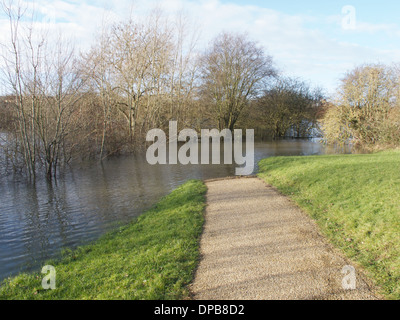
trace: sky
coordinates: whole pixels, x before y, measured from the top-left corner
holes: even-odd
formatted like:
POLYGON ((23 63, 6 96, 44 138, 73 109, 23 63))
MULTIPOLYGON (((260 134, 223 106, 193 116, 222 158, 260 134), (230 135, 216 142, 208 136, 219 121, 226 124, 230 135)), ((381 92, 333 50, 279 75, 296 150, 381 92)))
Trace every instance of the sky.
MULTIPOLYGON (((69 37, 74 39, 81 50, 89 49, 103 21, 112 22, 132 16, 141 16, 156 6, 160 7, 171 17, 181 10, 194 23, 201 32, 198 50, 202 50, 220 31, 246 32, 252 40, 257 41, 274 60, 277 67, 283 75, 297 77, 315 86, 322 87, 328 95, 334 93, 345 73, 358 65, 365 63, 383 63, 388 64, 400 62, 400 1, 388 0, 373 1, 367 0, 330 1, 312 0, 303 1, 287 0, 162 0, 110 0, 106 1, 84 0, 58 0, 54 1, 35 0, 38 21, 44 23, 53 23, 69 37)), ((8 33, 8 24, 0 12, 0 42, 3 42, 8 33)))

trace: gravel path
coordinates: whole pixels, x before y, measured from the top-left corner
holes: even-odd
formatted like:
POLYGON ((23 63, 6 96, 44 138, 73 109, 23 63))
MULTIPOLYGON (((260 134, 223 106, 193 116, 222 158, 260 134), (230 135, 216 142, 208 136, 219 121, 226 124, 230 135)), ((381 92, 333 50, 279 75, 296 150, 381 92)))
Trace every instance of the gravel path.
POLYGON ((376 299, 365 279, 358 271, 356 265, 356 290, 343 290, 342 280, 346 275, 342 273, 342 267, 353 264, 346 259, 321 236, 315 223, 286 197, 282 195, 259 179, 255 178, 240 178, 205 182, 208 188, 207 199, 206 220, 200 246, 202 257, 191 289, 194 299, 222 300, 227 299, 261 300, 276 299, 376 299))

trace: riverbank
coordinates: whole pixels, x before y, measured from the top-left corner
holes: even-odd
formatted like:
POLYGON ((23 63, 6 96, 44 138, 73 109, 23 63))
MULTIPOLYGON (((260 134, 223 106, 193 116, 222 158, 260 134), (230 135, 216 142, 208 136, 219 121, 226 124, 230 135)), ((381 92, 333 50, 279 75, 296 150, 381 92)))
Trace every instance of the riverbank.
MULTIPOLYGON (((144 212, 159 199, 189 179, 210 179, 234 176, 237 164, 203 165, 150 165, 147 161, 145 152, 138 152, 138 154, 111 158, 100 163, 96 161, 88 161, 81 165, 73 164, 60 176, 56 183, 49 184, 45 179, 37 179, 35 185, 27 184, 23 177, 13 176, 3 176, 0 168, 0 281, 18 271, 25 271, 28 266, 42 264, 44 257, 56 257, 64 245, 73 247, 91 242, 117 227, 116 223, 125 224, 144 212)), ((304 155, 332 153, 333 150, 316 141, 306 140, 279 140, 266 142, 254 142, 254 163, 271 156, 304 155)))
POLYGON ((199 240, 202 230, 206 187, 201 181, 191 180, 184 184, 162 199, 151 209, 128 225, 108 234, 91 245, 85 246, 71 252, 66 252, 61 260, 45 263, 54 266, 56 271, 56 290, 44 290, 41 285, 44 275, 39 272, 31 274, 24 273, 12 278, 7 279, 0 285, 0 299, 183 299, 188 297, 189 293, 187 286, 192 280, 199 257, 199 240))
POLYGON ((280 157, 264 159, 259 164, 259 177, 275 187, 281 192, 292 199, 316 221, 321 231, 333 244, 344 252, 346 256, 362 265, 369 275, 382 289, 385 296, 392 299, 400 299, 400 155, 400 150, 372 154, 354 155, 329 155, 298 157, 280 157))
POLYGON ((359 273, 357 280, 357 292, 343 290, 341 268, 352 261, 358 262, 381 287, 387 298, 399 298, 400 268, 399 251, 400 150, 366 155, 346 155, 268 158, 260 162, 259 176, 291 198, 319 224, 318 230, 312 226, 311 219, 285 197, 255 178, 208 181, 207 210, 214 210, 214 216, 206 216, 207 221, 201 241, 205 241, 207 235, 213 239, 207 243, 197 272, 204 272, 200 282, 192 282, 200 257, 199 249, 200 237, 203 229, 206 185, 197 179, 189 181, 164 198, 150 210, 125 227, 108 234, 93 244, 65 254, 61 260, 46 262, 56 268, 56 290, 44 290, 41 285, 44 274, 24 274, 5 280, 0 287, 0 299, 150 299, 221 298, 223 293, 235 298, 254 299, 329 299, 348 298, 355 294, 361 299, 375 298, 359 273), (318 234, 320 229, 334 245, 344 251, 351 261, 336 254, 318 234), (207 223, 213 223, 215 228, 207 231, 207 223))

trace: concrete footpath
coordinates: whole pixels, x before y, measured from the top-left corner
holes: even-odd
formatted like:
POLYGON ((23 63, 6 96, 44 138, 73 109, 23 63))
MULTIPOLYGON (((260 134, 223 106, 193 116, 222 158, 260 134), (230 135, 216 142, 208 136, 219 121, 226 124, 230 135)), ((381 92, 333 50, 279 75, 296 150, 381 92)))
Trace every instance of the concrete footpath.
POLYGON ((286 197, 256 177, 211 181, 205 182, 208 188, 205 226, 200 245, 201 259, 191 290, 194 299, 224 300, 229 299, 235 300, 302 299, 378 299, 370 285, 354 264, 346 259, 321 236, 315 223, 286 197), (344 289, 342 282, 344 278, 348 280, 345 284, 351 285, 351 273, 343 274, 342 269, 346 266, 355 266, 355 280, 356 290, 344 289))

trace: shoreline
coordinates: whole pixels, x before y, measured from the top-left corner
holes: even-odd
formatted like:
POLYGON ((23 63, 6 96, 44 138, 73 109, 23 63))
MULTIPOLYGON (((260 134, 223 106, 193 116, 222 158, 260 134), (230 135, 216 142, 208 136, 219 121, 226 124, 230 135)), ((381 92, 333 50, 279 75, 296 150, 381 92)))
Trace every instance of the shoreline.
POLYGON ((48 299, 60 300, 101 299, 153 300, 186 299, 189 295, 187 286, 192 280, 194 271, 199 257, 198 252, 198 244, 203 224, 203 212, 205 205, 204 195, 206 191, 204 183, 198 180, 189 180, 159 201, 151 208, 130 223, 112 232, 106 234, 91 244, 80 247, 72 251, 68 249, 61 259, 46 262, 45 264, 54 266, 56 273, 56 290, 46 290, 42 288, 42 280, 47 274, 41 274, 40 270, 32 273, 22 273, 14 277, 7 278, 0 283, 0 300, 14 299, 19 300, 35 300, 48 299))
MULTIPOLYGON (((396 270, 396 256, 399 246, 393 245, 382 251, 382 241, 386 239, 387 244, 397 241, 393 235, 399 225, 393 213, 397 197, 391 193, 400 191, 400 169, 399 150, 371 154, 349 155, 333 155, 294 157, 274 157, 261 160, 259 174, 248 176, 233 176, 202 181, 190 180, 174 190, 150 209, 129 224, 105 235, 91 244, 66 253, 62 259, 48 262, 55 265, 60 283, 59 290, 44 290, 40 288, 43 275, 39 273, 23 273, 0 282, 0 299, 154 299, 192 299, 196 297, 192 290, 195 277, 201 262, 200 243, 204 238, 206 224, 204 210, 210 206, 206 184, 240 183, 240 179, 249 183, 254 179, 262 181, 307 215, 321 233, 321 237, 329 243, 337 253, 352 261, 360 271, 361 278, 369 280, 368 287, 379 286, 384 298, 398 299, 400 289, 395 275, 388 275, 386 270, 396 270), (369 226, 370 231, 375 233, 371 220, 383 221, 382 216, 395 223, 380 225, 379 233, 371 237, 359 232, 369 226), (370 192, 379 193, 381 197, 387 196, 387 202, 376 203, 370 192), (379 254, 385 256, 385 262, 373 262, 379 254), (362 212, 350 205, 355 203, 364 206, 362 212), (357 221, 358 228, 351 227, 351 221, 357 221), (382 211, 376 211, 376 205, 382 205, 382 211), (388 182, 391 188, 382 189, 388 182), (365 215, 370 220, 364 221, 365 215), (133 291, 141 293, 133 295, 133 291)), ((250 210, 251 202, 245 211, 257 210, 257 206, 250 210)), ((243 185, 236 191, 243 194, 243 185)), ((236 200, 234 193, 232 201, 236 200)))

